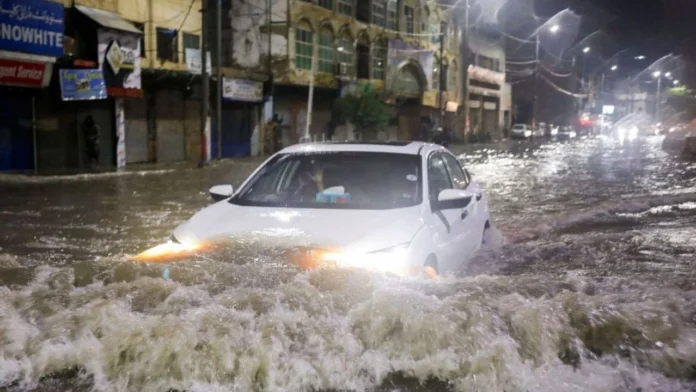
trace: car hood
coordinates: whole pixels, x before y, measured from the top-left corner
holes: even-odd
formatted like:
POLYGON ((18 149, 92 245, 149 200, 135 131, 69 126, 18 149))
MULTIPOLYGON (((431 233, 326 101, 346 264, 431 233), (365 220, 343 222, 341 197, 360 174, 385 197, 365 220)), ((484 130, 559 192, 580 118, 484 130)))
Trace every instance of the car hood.
POLYGON ((223 240, 235 237, 250 236, 255 239, 266 237, 277 245, 308 245, 334 247, 356 247, 370 251, 410 242, 417 231, 424 223, 421 217, 421 206, 387 210, 302 209, 286 208, 237 206, 226 201, 222 201, 205 208, 175 229, 173 235, 179 241, 189 243, 223 240))

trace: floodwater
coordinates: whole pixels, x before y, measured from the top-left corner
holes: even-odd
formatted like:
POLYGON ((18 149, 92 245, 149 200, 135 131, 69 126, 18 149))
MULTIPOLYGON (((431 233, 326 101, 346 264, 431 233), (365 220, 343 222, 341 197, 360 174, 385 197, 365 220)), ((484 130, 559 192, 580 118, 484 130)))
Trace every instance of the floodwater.
POLYGON ((609 391, 695 391, 696 383, 696 165, 660 151, 660 136, 624 144, 602 137, 559 143, 508 142, 467 148, 463 153, 469 170, 486 188, 499 236, 457 276, 437 280, 401 279, 353 270, 295 271, 248 243, 220 258, 170 265, 170 279, 161 278, 163 267, 129 263, 125 258, 165 240, 176 225, 210 202, 206 189, 217 182, 238 185, 258 162, 223 162, 204 169, 180 169, 146 173, 105 174, 43 178, 0 176, 0 390, 11 391, 291 391, 314 390, 609 391))

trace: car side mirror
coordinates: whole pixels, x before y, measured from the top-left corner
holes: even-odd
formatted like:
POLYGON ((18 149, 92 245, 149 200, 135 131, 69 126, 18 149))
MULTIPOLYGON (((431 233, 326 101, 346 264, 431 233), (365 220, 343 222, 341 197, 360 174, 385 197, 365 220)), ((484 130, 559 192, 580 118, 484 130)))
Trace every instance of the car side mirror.
POLYGON ((234 189, 231 185, 217 185, 210 188, 209 192, 212 199, 217 202, 228 198, 232 196, 234 189))
POLYGON ((465 190, 453 189, 445 189, 440 192, 438 196, 437 207, 438 210, 445 210, 466 208, 473 200, 474 194, 465 190))

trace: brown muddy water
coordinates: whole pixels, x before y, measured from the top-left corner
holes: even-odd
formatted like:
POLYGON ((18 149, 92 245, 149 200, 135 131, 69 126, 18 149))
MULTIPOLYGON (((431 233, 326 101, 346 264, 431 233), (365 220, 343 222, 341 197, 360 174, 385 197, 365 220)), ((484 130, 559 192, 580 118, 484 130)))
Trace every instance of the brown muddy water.
POLYGON ((509 142, 460 150, 470 171, 487 189, 498 235, 458 276, 437 280, 401 279, 354 270, 319 270, 300 273, 251 241, 210 259, 170 265, 170 279, 161 278, 163 267, 129 263, 127 257, 165 240, 174 227, 210 202, 206 188, 217 183, 239 184, 258 162, 221 162, 204 169, 163 170, 158 172, 48 177, 0 176, 0 391, 292 391, 317 390, 606 391, 695 391, 696 383, 696 165, 661 152, 659 136, 625 144, 606 138, 580 139, 563 143, 509 142))

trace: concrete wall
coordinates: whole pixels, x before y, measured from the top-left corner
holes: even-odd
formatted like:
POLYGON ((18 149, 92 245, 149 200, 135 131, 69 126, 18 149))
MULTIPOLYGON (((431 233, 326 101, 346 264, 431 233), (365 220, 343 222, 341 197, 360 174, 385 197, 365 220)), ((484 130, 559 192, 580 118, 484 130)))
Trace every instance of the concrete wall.
MULTIPOLYGON (((268 14, 262 11, 266 9, 266 0, 248 0, 244 2, 233 1, 229 19, 231 23, 232 38, 230 42, 224 43, 233 47, 233 60, 236 65, 247 68, 257 68, 267 70, 268 42, 268 32, 265 28, 268 21, 268 14)), ((271 50, 272 56, 282 58, 287 56, 287 36, 273 30, 271 36, 271 50)), ((287 21, 287 0, 272 0, 271 11, 271 21, 275 23, 287 21)))

